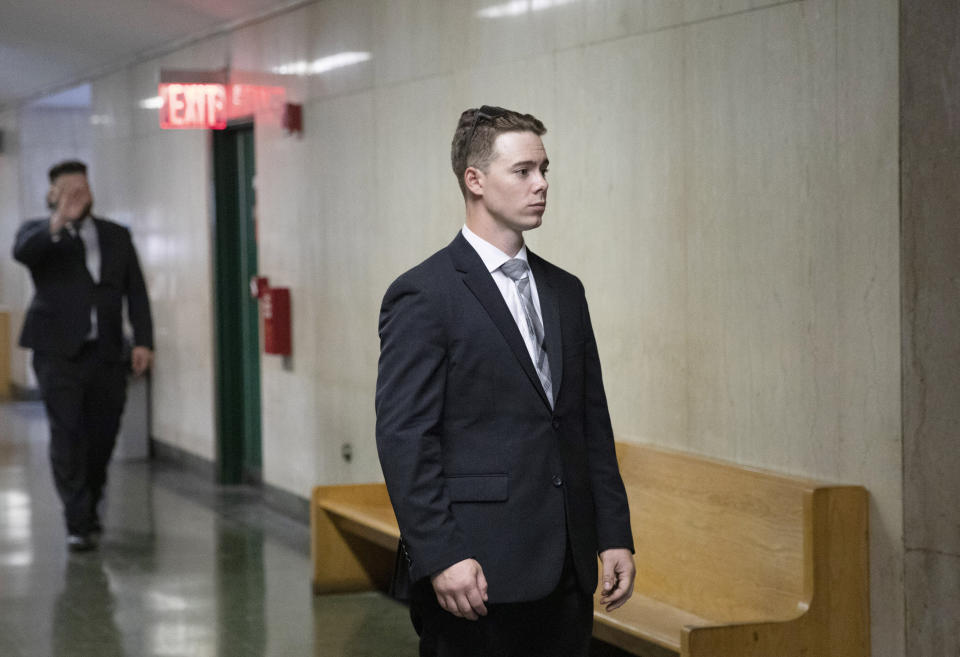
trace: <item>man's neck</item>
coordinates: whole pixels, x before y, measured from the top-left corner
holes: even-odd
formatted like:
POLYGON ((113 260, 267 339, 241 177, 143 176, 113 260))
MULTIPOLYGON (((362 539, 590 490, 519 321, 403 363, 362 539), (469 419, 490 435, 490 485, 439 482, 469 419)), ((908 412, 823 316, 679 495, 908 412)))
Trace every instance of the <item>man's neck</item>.
POLYGON ((465 222, 467 227, 476 235, 499 249, 506 254, 514 258, 524 244, 523 234, 500 225, 488 217, 478 217, 468 211, 465 222))

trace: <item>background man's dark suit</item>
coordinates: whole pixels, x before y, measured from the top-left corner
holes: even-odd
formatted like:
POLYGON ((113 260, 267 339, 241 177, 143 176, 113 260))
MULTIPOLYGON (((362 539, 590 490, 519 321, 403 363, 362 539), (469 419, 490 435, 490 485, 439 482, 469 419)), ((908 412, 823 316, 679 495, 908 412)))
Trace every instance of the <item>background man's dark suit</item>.
POLYGON ((410 580, 418 581, 463 559, 475 558, 484 569, 491 604, 536 600, 549 594, 561 578, 568 542, 579 585, 589 594, 597 587, 597 552, 611 547, 633 548, 627 501, 617 464, 596 345, 580 280, 529 252, 529 261, 539 295, 555 401, 552 411, 517 325, 482 259, 461 234, 447 247, 397 279, 386 292, 380 315, 381 353, 376 397, 378 450, 408 556, 410 580))
POLYGON ((126 371, 124 360, 122 310, 125 297, 136 346, 153 347, 152 322, 145 284, 129 231, 116 223, 89 216, 84 221, 93 221, 97 232, 101 263, 99 283, 95 283, 87 268, 81 238, 63 229, 58 240, 50 235, 50 221, 45 218, 25 222, 16 234, 13 256, 29 268, 36 292, 27 312, 20 338, 20 345, 34 350, 34 367, 46 405, 51 426, 50 455, 57 489, 65 508, 69 534, 82 534, 100 530, 96 510, 105 480, 106 467, 113 448, 125 399, 126 371), (96 308, 98 338, 89 343, 91 306, 96 308))

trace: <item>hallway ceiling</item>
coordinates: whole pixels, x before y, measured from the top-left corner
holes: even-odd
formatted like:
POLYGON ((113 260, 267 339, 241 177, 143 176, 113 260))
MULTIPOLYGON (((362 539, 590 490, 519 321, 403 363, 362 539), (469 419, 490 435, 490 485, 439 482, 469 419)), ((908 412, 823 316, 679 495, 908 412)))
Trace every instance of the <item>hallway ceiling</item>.
POLYGON ((129 63, 157 55, 218 31, 306 3, 300 0, 0 0, 0 108, 18 104, 80 83, 129 63))

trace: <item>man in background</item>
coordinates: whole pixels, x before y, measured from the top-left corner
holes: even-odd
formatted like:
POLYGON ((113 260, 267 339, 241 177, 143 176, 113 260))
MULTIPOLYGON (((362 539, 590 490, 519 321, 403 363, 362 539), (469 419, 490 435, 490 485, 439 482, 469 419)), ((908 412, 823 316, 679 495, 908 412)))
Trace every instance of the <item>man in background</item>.
POLYGON ((137 255, 127 228, 91 214, 93 202, 85 163, 73 160, 59 163, 49 170, 50 187, 47 198, 51 216, 24 222, 17 232, 12 255, 29 269, 36 291, 26 314, 19 345, 33 350, 33 364, 52 430, 49 452, 55 486, 64 508, 68 548, 75 552, 95 549, 103 529, 98 511, 126 397, 127 367, 123 331, 123 303, 126 299, 134 340, 129 366, 138 377, 148 370, 153 360, 153 333, 149 301, 137 255))
POLYGON ((465 200, 465 224, 452 243, 394 281, 384 296, 380 317, 381 348, 376 396, 378 450, 386 482, 402 535, 401 577, 408 573, 411 584, 411 615, 420 634, 422 657, 585 657, 589 651, 598 554, 603 568, 601 601, 611 611, 628 600, 634 584, 633 544, 627 499, 617 463, 596 345, 581 281, 526 249, 523 232, 539 227, 546 207, 548 161, 541 137, 546 129, 537 118, 496 106, 463 111, 452 141, 452 166, 465 200))

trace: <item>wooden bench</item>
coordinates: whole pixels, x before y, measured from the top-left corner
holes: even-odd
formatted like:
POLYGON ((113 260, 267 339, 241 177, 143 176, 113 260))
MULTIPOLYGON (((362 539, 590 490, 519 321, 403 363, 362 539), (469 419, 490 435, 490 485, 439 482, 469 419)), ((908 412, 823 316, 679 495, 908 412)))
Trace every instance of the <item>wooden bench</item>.
POLYGON ((650 642, 689 657, 866 657, 870 654, 867 527, 868 501, 863 487, 837 486, 764 472, 724 462, 638 445, 617 443, 618 458, 630 502, 638 570, 636 594, 626 606, 610 614, 598 609, 595 614, 594 636, 633 652, 639 652, 650 642))
POLYGON ((313 489, 311 500, 311 553, 314 570, 313 589, 315 594, 350 592, 378 589, 385 591, 389 588, 400 532, 384 483, 330 486, 318 486, 313 489))
MULTIPOLYGON (((634 444, 617 443, 618 456, 631 507, 638 571, 635 595, 626 606, 609 614, 595 605, 594 636, 632 653, 643 655, 678 653, 687 657, 866 657, 870 654, 867 525, 868 507, 866 491, 860 487, 835 485, 765 472, 711 459, 634 444)), ((319 486, 312 495, 312 551, 316 594, 387 588, 390 579, 399 532, 384 485, 319 486)))

